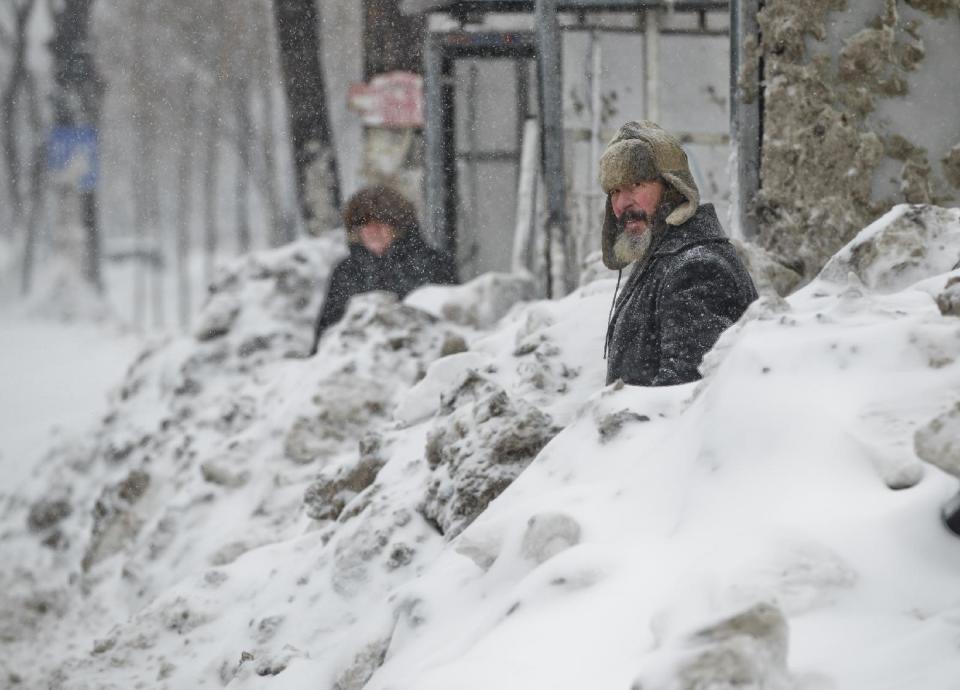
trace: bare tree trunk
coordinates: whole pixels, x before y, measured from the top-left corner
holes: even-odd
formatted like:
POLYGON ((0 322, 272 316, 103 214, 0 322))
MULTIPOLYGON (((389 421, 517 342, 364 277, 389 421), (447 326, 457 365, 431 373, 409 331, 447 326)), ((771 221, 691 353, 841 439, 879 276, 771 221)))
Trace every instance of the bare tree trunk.
POLYGON ((364 50, 364 78, 368 80, 378 74, 397 70, 422 73, 424 36, 426 25, 425 15, 404 15, 399 8, 399 0, 363 0, 364 24, 363 36, 364 50))
MULTIPOLYGON (((132 170, 133 192, 132 196, 134 248, 133 255, 134 284, 132 296, 133 320, 137 328, 142 330, 145 326, 146 322, 148 291, 147 267, 141 265, 148 255, 146 202, 144 189, 147 183, 144 169, 147 152, 142 131, 137 131, 134 135, 136 142, 136 155, 132 170)), ((139 103, 133 107, 139 112, 141 108, 139 103)), ((138 101, 143 97, 138 95, 138 101)))
MULTIPOLYGON (((219 168, 219 150, 223 130, 221 112, 225 100, 222 85, 226 78, 227 54, 226 25, 222 22, 217 26, 216 33, 211 44, 209 58, 213 80, 206 97, 205 173, 203 186, 204 206, 204 232, 203 236, 204 258, 204 284, 209 288, 214 278, 216 256, 219 246, 218 210, 219 168)), ((229 9, 226 0, 215 0, 215 6, 220 16, 226 19, 229 9)))
POLYGON ((147 168, 153 154, 150 144, 152 139, 147 132, 150 127, 150 110, 144 90, 147 83, 146 65, 141 44, 145 37, 146 23, 144 15, 145 9, 141 3, 135 6, 131 30, 136 44, 130 70, 130 84, 132 95, 132 113, 135 157, 132 163, 132 176, 133 188, 132 199, 135 248, 133 254, 134 278, 133 301, 133 319, 138 330, 146 326, 150 282, 148 276, 150 269, 146 262, 151 254, 149 246, 150 228, 147 194, 150 183, 147 168))
POLYGON ((263 110, 260 135, 262 164, 261 186, 265 200, 268 229, 268 241, 271 246, 278 246, 293 241, 292 224, 283 222, 280 206, 280 194, 278 189, 276 152, 274 92, 272 80, 261 81, 263 110))
POLYGON ((83 191, 80 195, 80 200, 82 223, 84 234, 83 262, 82 269, 83 274, 91 284, 102 290, 103 286, 103 279, 101 271, 101 263, 102 251, 98 220, 99 216, 98 198, 94 191, 83 191))
POLYGON ((203 191, 204 205, 204 282, 208 287, 213 279, 215 257, 218 247, 217 208, 218 166, 218 154, 220 131, 219 103, 215 99, 208 104, 205 143, 205 162, 203 191))
POLYGON ((21 280, 21 294, 27 295, 31 288, 35 264, 39 230, 39 222, 45 191, 45 162, 42 142, 37 148, 31 167, 30 182, 30 204, 26 220, 21 280))
POLYGON ((31 142, 32 151, 31 155, 29 185, 24 233, 23 258, 21 278, 21 294, 27 295, 31 287, 35 263, 40 223, 46 192, 46 179, 45 175, 46 163, 41 101, 36 82, 29 73, 24 83, 28 113, 28 120, 34 136, 31 142))
POLYGON ((23 219, 23 209, 24 197, 20 182, 22 170, 18 146, 21 136, 17 113, 20 92, 28 75, 26 61, 27 27, 36 0, 20 0, 20 4, 14 7, 14 25, 12 29, 12 65, 9 78, 0 95, 0 109, 3 127, 2 146, 6 168, 6 174, 13 221, 12 226, 19 226, 23 219))
MULTIPOLYGON (((150 76, 142 45, 137 45, 131 65, 131 84, 134 98, 135 148, 137 154, 134 163, 134 219, 139 246, 138 257, 143 264, 136 277, 135 296, 137 309, 135 316, 138 326, 144 326, 147 307, 146 302, 149 297, 153 328, 162 328, 165 323, 164 260, 166 252, 162 234, 158 174, 158 142, 160 121, 153 103, 153 95, 149 90, 150 76)), ((137 4, 132 28, 134 39, 138 44, 149 39, 150 26, 144 4, 137 4)))
POLYGON ((17 120, 16 106, 18 101, 17 96, 22 78, 23 67, 15 65, 10 81, 0 97, 2 101, 3 143, 4 160, 6 169, 6 178, 10 203, 10 209, 12 213, 13 226, 19 226, 22 219, 22 197, 19 182, 21 174, 21 166, 17 144, 20 135, 17 120))
POLYGON ((194 146, 196 142, 196 79, 192 76, 187 79, 184 87, 183 106, 182 137, 178 163, 176 260, 178 305, 178 319, 181 330, 189 330, 191 314, 191 289, 189 269, 190 243, 190 227, 192 204, 192 175, 194 163, 194 146))
POLYGON ((276 52, 277 48, 271 12, 265 12, 263 19, 274 40, 267 40, 260 60, 256 62, 257 74, 257 84, 261 98, 261 119, 257 122, 260 147, 260 161, 259 172, 260 184, 265 202, 268 228, 268 241, 271 246, 279 246, 293 240, 292 225, 283 221, 280 208, 280 196, 277 176, 276 139, 275 133, 276 119, 274 80, 279 77, 276 52))
POLYGON ((149 264, 150 289, 152 306, 153 326, 158 329, 163 328, 166 322, 165 294, 164 287, 166 247, 162 230, 157 169, 159 165, 157 138, 159 124, 155 115, 151 111, 148 126, 140 133, 139 138, 145 140, 145 148, 147 155, 144 160, 146 187, 144 195, 147 233, 150 239, 151 253, 149 264))
MULTIPOLYGON (((56 125, 74 130, 77 136, 84 134, 92 137, 92 147, 96 149, 103 91, 103 84, 99 77, 89 48, 90 44, 88 31, 93 0, 62 0, 58 3, 51 3, 54 29, 52 38, 48 44, 53 58, 56 87, 53 99, 56 125)), ((85 234, 85 244, 82 254, 82 275, 97 291, 102 291, 100 264, 100 230, 97 216, 96 177, 92 172, 88 178, 72 185, 66 196, 77 195, 81 200, 79 217, 69 220, 82 224, 85 234)), ((69 203, 65 198, 61 202, 69 203)))
POLYGON ((236 119, 236 141, 239 165, 236 170, 235 187, 235 196, 238 250, 241 254, 251 250, 251 239, 249 205, 249 183, 251 167, 251 141, 253 134, 251 124, 248 82, 242 77, 234 80, 233 90, 236 119))
POLYGON ((294 161, 296 170, 298 195, 305 223, 313 234, 337 225, 337 214, 340 203, 340 190, 326 100, 324 75, 320 58, 320 44, 318 14, 315 0, 274 0, 275 19, 281 58, 281 72, 287 96, 294 161))

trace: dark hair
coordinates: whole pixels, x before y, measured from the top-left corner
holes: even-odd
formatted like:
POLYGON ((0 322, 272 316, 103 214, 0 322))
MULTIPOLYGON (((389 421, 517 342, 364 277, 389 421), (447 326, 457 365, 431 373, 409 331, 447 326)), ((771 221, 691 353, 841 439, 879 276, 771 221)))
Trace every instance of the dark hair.
POLYGON ((396 190, 385 186, 373 186, 362 189, 349 198, 343 212, 343 220, 348 233, 370 222, 380 222, 391 226, 401 235, 419 232, 416 210, 413 204, 396 190))

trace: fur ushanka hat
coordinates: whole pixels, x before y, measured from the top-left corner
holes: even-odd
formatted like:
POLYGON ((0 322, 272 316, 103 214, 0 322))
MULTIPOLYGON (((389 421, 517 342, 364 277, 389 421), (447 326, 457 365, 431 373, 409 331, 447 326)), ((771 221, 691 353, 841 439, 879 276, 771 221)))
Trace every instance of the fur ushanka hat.
POLYGON ((607 267, 616 270, 624 268, 626 264, 616 258, 613 248, 619 233, 609 194, 612 189, 637 182, 660 180, 674 189, 683 197, 684 201, 667 216, 666 223, 675 226, 680 225, 693 216, 699 205, 699 192, 688 166, 688 159, 679 141, 672 135, 653 122, 645 120, 626 122, 608 144, 599 161, 599 179, 601 187, 607 196, 602 233, 602 259, 607 267))
POLYGON ((372 186, 360 190, 350 197, 343 211, 343 218, 349 242, 354 243, 359 242, 359 227, 371 222, 379 222, 392 226, 400 237, 419 232, 416 209, 412 203, 396 190, 385 186, 372 186))

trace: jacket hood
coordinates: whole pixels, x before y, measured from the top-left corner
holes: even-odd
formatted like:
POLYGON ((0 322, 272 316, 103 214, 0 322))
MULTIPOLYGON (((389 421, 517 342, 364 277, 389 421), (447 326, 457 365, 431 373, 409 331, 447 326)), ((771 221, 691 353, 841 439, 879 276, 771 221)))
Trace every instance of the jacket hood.
POLYGON ((693 216, 699 205, 699 192, 689 168, 687 156, 680 143, 676 138, 652 121, 627 121, 608 144, 600 160, 600 184, 607 197, 605 206, 601 245, 603 262, 609 269, 618 270, 628 265, 615 257, 613 249, 619 233, 609 194, 611 190, 622 185, 645 181, 659 180, 675 189, 685 200, 667 216, 666 223, 671 226, 680 226, 693 216))
POLYGON ((724 242, 729 241, 722 229, 713 203, 706 203, 699 206, 692 217, 688 221, 665 232, 659 242, 651 248, 650 257, 673 255, 693 246, 718 242, 724 242))

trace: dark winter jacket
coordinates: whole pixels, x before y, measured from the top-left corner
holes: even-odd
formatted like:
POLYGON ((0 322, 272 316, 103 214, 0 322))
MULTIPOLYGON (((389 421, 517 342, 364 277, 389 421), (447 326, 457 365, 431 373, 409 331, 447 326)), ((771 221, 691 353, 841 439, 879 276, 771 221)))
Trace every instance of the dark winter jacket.
POLYGON ((395 294, 401 299, 416 288, 428 284, 456 284, 457 280, 456 266, 448 255, 428 245, 417 232, 411 232, 397 238, 380 258, 358 243, 350 243, 350 256, 336 266, 330 279, 325 301, 320 312, 316 325, 312 352, 316 352, 319 339, 326 328, 340 319, 344 312, 349 298, 355 295, 372 291, 387 291, 395 294))
POLYGON ((653 386, 681 384, 699 379, 698 366, 724 330, 736 322, 757 295, 753 282, 731 244, 724 235, 712 204, 699 205, 692 218, 680 225, 666 228, 655 241, 644 263, 636 266, 615 303, 607 333, 607 384, 620 378, 627 384, 653 386))

